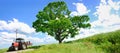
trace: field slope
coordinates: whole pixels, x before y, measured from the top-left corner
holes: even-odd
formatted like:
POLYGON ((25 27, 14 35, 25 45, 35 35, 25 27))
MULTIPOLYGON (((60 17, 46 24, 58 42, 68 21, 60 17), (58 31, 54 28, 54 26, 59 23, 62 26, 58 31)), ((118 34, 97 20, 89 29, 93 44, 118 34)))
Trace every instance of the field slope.
POLYGON ((120 53, 120 30, 115 31, 106 33, 97 34, 93 36, 82 39, 77 40, 73 41, 66 42, 61 44, 54 44, 42 46, 41 47, 39 46, 40 47, 35 46, 32 48, 37 48, 33 51, 23 52, 26 53, 120 53))

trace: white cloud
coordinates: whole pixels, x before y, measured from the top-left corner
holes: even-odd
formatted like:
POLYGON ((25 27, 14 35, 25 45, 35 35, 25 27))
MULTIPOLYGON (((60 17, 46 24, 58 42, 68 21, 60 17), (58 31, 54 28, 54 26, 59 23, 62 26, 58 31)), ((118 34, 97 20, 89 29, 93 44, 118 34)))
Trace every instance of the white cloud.
POLYGON ((83 38, 94 35, 95 34, 100 33, 100 31, 93 28, 91 29, 83 29, 83 28, 80 30, 80 34, 76 35, 74 38, 70 38, 69 36, 69 38, 64 40, 65 41, 69 41, 78 39, 83 38))
POLYGON ((5 30, 14 32, 16 29, 21 32, 27 33, 28 34, 36 32, 34 31, 36 30, 30 27, 28 27, 30 26, 22 22, 20 22, 16 19, 14 17, 13 21, 8 21, 8 22, 1 20, 0 21, 0 30, 5 30))
POLYGON ((106 0, 101 0, 102 5, 103 4, 106 4, 106 0))
POLYGON ((119 5, 120 0, 119 2, 114 2, 111 0, 106 1, 102 2, 104 1, 102 0, 101 1, 100 5, 96 7, 97 11, 96 10, 95 15, 97 15, 98 18, 99 19, 93 22, 92 23, 93 28, 94 27, 101 26, 106 28, 111 26, 111 27, 116 24, 120 24, 120 18, 119 14, 115 14, 111 12, 114 11, 114 12, 120 10, 120 3, 119 5), (107 4, 106 5, 106 3, 107 3, 107 4))
MULTIPOLYGON (((90 29, 93 29, 99 33, 108 32, 120 29, 120 18, 119 14, 112 13, 112 11, 116 12, 120 10, 120 1, 116 2, 115 2, 111 0, 101 0, 100 4, 98 4, 100 5, 96 7, 96 12, 93 14, 98 17, 98 20, 96 20, 93 22, 91 22, 92 28, 90 29)), ((91 32, 91 31, 90 30, 90 32, 91 32)), ((89 35, 89 34, 88 33, 88 35, 89 35)))
POLYGON ((114 10, 119 10, 120 8, 120 1, 118 2, 114 2, 111 0, 109 0, 108 3, 114 10))
POLYGON ((25 23, 21 22, 14 18, 12 21, 7 21, 9 22, 2 20, 0 20, 0 46, 5 45, 7 45, 8 48, 16 37, 15 29, 16 30, 17 29, 18 30, 17 37, 18 38, 24 38, 27 42, 28 40, 32 42, 34 46, 35 45, 38 44, 38 45, 42 43, 44 43, 48 41, 52 41, 55 39, 53 37, 46 35, 48 34, 43 35, 42 33, 36 33, 35 30, 36 29, 34 29, 25 23), (37 35, 42 35, 46 37, 41 38, 37 35))
POLYGON ((76 6, 76 11, 71 12, 71 15, 74 16, 87 14, 90 10, 88 10, 86 6, 82 3, 74 3, 72 4, 76 6))
POLYGON ((92 28, 93 29, 94 29, 100 33, 104 32, 108 32, 120 29, 120 18, 119 14, 113 13, 112 12, 112 11, 116 12, 120 10, 120 1, 116 2, 115 2, 111 0, 101 0, 101 1, 100 5, 96 7, 97 11, 93 14, 96 15, 98 18, 98 20, 96 20, 93 22, 91 22, 92 28))

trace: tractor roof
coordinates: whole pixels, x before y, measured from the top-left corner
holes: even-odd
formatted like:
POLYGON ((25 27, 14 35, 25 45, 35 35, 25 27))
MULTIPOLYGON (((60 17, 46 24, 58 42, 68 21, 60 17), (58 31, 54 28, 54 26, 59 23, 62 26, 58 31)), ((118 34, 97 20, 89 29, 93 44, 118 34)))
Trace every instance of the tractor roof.
POLYGON ((25 40, 22 38, 16 38, 16 40, 25 40))

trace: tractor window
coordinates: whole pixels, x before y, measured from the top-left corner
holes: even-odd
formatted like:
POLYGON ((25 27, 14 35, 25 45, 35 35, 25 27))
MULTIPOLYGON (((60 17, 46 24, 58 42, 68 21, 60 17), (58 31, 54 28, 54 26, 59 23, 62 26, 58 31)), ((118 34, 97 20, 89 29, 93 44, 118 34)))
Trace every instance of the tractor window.
POLYGON ((21 40, 21 42, 26 42, 23 40, 21 40))
POLYGON ((24 42, 24 40, 16 40, 16 42, 24 42))
POLYGON ((16 42, 22 42, 20 40, 16 40, 16 42))

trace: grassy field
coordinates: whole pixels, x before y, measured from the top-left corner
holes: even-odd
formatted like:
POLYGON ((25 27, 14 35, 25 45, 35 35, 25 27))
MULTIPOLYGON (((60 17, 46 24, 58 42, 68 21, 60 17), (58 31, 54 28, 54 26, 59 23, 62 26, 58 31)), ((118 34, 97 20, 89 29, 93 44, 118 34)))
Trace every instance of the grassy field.
POLYGON ((7 51, 7 49, 0 49, 0 53, 3 53, 7 51))
MULTIPOLYGON (((97 34, 93 36, 82 39, 77 40, 73 41, 65 42, 61 44, 53 44, 47 45, 37 46, 33 46, 29 48, 33 48, 35 50, 23 52, 24 53, 120 53, 120 30, 118 30, 116 31, 107 33, 97 34)), ((0 49, 0 53, 3 53, 1 51, 0 49)))
POLYGON ((77 43, 78 42, 74 43, 68 43, 58 44, 54 44, 42 46, 41 47, 34 50, 35 51, 28 51, 23 53, 90 53, 88 52, 95 53, 103 53, 105 52, 101 50, 103 49, 96 47, 96 45, 89 42, 83 42, 85 43, 81 42, 77 43), (96 50, 96 48, 97 48, 97 49, 96 50))

